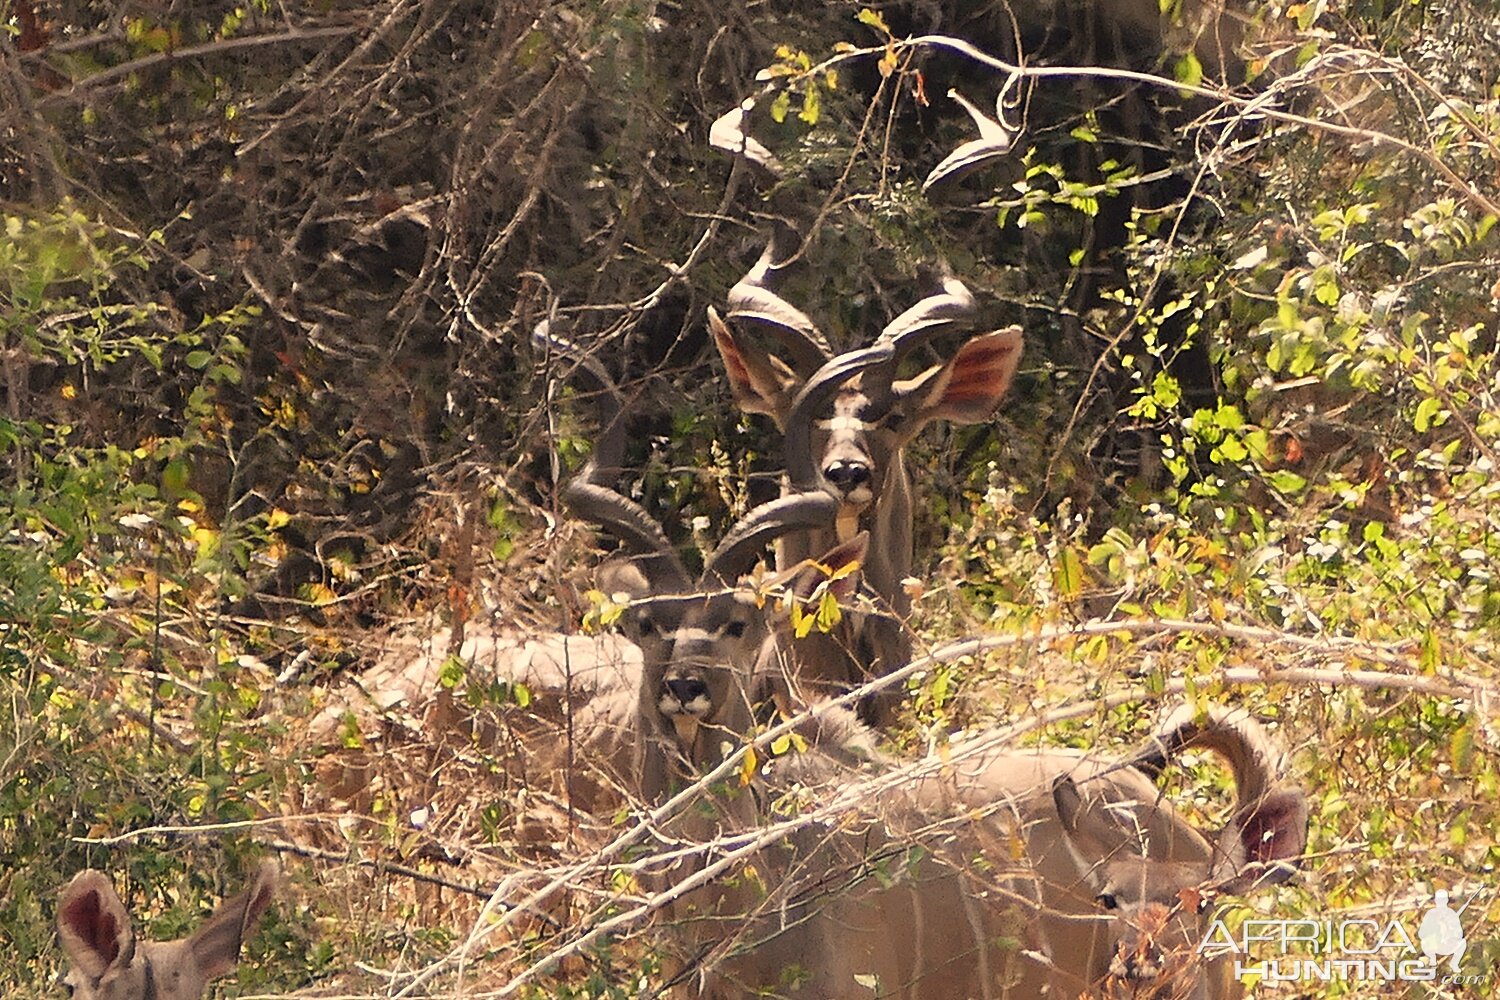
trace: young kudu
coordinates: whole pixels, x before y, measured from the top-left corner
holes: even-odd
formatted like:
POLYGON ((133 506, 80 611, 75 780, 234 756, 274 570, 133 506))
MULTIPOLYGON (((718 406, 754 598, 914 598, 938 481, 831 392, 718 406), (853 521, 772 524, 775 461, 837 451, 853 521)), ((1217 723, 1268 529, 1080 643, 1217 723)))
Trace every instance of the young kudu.
MULTIPOLYGON (((536 347, 573 363, 572 377, 586 385, 596 399, 602 428, 593 453, 583 470, 563 488, 562 498, 573 512, 622 540, 630 558, 609 561, 600 571, 601 590, 630 599, 625 631, 642 651, 637 768, 643 796, 652 801, 662 798, 673 779, 692 776, 681 765, 708 766, 717 760, 725 743, 741 739, 753 724, 750 688, 741 679, 750 672, 768 638, 763 596, 738 585, 768 544, 791 533, 821 530, 832 524, 839 504, 822 492, 785 497, 757 507, 731 527, 695 579, 658 524, 644 508, 609 485, 619 476, 625 445, 622 401, 616 384, 597 359, 572 342, 539 326, 532 336, 536 347)), ((828 558, 841 558, 836 548, 828 558)))
POLYGON ((225 902, 193 934, 181 939, 163 942, 138 942, 130 917, 107 876, 91 868, 78 873, 61 894, 57 914, 59 939, 72 967, 60 980, 74 1000, 200 1000, 211 980, 228 972, 237 964, 243 937, 253 928, 273 897, 277 876, 275 865, 268 862, 261 867, 246 890, 225 902))
MULTIPOLYGON (((870 533, 869 558, 862 574, 882 613, 849 616, 841 631, 848 654, 832 662, 806 663, 791 646, 792 663, 762 665, 813 691, 858 684, 907 663, 912 649, 905 623, 911 603, 903 581, 913 572, 913 488, 903 452, 909 440, 935 419, 968 425, 985 420, 1008 392, 1023 350, 1020 329, 1013 327, 973 337, 948 361, 905 381, 897 378, 899 366, 916 348, 936 336, 972 325, 976 309, 972 295, 956 277, 937 276, 937 289, 888 323, 872 346, 834 356, 814 322, 771 289, 781 259, 788 257, 795 235, 779 228, 756 266, 729 292, 728 320, 771 332, 787 349, 797 367, 791 367, 736 331, 711 308, 708 321, 740 410, 769 416, 784 434, 789 492, 825 492, 840 504, 834 530, 808 532, 782 543, 779 567, 793 566, 864 529, 870 533)), ((877 725, 887 721, 897 695, 887 692, 862 703, 861 716, 877 725)))

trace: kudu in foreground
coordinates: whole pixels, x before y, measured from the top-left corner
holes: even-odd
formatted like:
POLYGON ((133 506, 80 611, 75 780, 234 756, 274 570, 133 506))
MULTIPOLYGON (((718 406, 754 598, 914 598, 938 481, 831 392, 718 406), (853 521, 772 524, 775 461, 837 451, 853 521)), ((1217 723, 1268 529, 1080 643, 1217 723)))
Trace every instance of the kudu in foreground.
POLYGON ((1305 846, 1306 806, 1302 793, 1282 785, 1262 730, 1250 720, 1215 711, 1201 725, 1188 716, 1171 719, 1156 744, 1136 757, 1115 764, 1064 750, 1014 751, 958 743, 947 762, 927 761, 902 769, 872 753, 859 723, 832 712, 806 733, 809 751, 774 760, 757 793, 773 803, 807 802, 818 817, 760 850, 743 872, 691 895, 674 915, 687 919, 691 952, 711 958, 697 969, 697 995, 724 998, 773 993, 798 997, 1008 998, 1076 997, 1091 991, 1114 998, 1217 1000, 1241 995, 1225 964, 1196 954, 1214 896, 1286 879, 1305 846), (1183 748, 1216 749, 1229 759, 1237 779, 1237 802, 1226 827, 1214 837, 1198 831, 1164 800, 1147 775, 1183 748))
POLYGON ((277 879, 275 864, 268 862, 261 867, 246 890, 223 903, 193 934, 178 940, 162 942, 138 941, 129 915, 107 876, 91 868, 78 873, 64 890, 58 903, 57 920, 60 942, 72 965, 61 981, 75 1000, 200 1000, 211 980, 228 972, 237 964, 242 940, 259 919, 271 900, 277 879))
MULTIPOLYGON (((727 323, 711 308, 708 321, 740 410, 769 416, 784 434, 789 492, 824 491, 840 504, 834 529, 807 532, 782 544, 779 567, 786 569, 865 529, 870 533, 869 559, 862 574, 882 614, 849 616, 840 632, 849 654, 834 662, 798 663, 795 645, 783 649, 794 657, 791 665, 763 664, 810 688, 810 693, 859 683, 908 663, 912 648, 905 624, 911 601, 903 583, 913 572, 913 488, 903 452, 909 440, 935 419, 970 425, 987 419, 1008 391, 1018 366, 1023 344, 1018 326, 969 338, 950 360, 905 381, 896 377, 903 361, 934 336, 971 327, 976 311, 972 295, 957 278, 938 275, 935 290, 888 323, 872 346, 834 356, 814 322, 771 289, 780 261, 790 254, 795 235, 779 228, 756 266, 729 292, 727 323), (791 367, 733 329, 732 323, 764 329, 784 344, 796 367, 791 367)), ((877 725, 887 721, 896 696, 886 692, 862 703, 861 716, 877 725)))

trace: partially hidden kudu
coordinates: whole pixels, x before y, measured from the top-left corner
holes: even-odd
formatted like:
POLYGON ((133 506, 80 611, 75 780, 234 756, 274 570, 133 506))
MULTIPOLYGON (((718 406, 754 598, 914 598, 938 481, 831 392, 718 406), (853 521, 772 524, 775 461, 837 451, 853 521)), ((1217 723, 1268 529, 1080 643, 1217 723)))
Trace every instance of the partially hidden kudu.
MULTIPOLYGON (((632 603, 625 630, 643 652, 638 723, 637 769, 643 796, 659 799, 674 777, 691 779, 694 769, 721 760, 723 747, 739 740, 753 725, 750 687, 740 682, 739 671, 750 669, 770 640, 761 595, 738 585, 767 545, 789 534, 826 528, 836 516, 839 504, 824 492, 793 495, 758 506, 735 523, 705 561, 701 574, 691 574, 657 522, 641 506, 612 487, 620 474, 625 447, 624 405, 615 382, 596 357, 542 324, 532 333, 535 347, 572 363, 571 378, 586 387, 596 399, 601 427, 592 455, 582 471, 563 488, 562 499, 577 516, 599 525, 622 540, 632 557, 609 561, 600 571, 600 587, 608 594, 628 597, 632 603)), ((824 558, 848 563, 837 547, 824 558)))
MULTIPOLYGON (((860 684, 906 664, 913 648, 905 622, 912 604, 904 582, 914 572, 913 486, 903 453, 908 442, 933 420, 970 425, 987 419, 1010 389, 1023 350, 1020 328, 1014 327, 973 336, 947 361, 906 380, 897 378, 902 362, 935 336, 971 328, 977 311, 972 294, 957 278, 934 271, 935 289, 887 324, 871 346, 835 355, 813 320, 774 291, 777 274, 797 247, 795 231, 778 226, 756 266, 729 291, 726 322, 710 307, 709 324, 737 405, 743 412, 768 415, 784 435, 788 493, 824 491, 841 505, 833 528, 810 531, 782 542, 778 567, 787 569, 864 529, 870 533, 869 556, 862 575, 877 604, 877 613, 847 615, 838 633, 847 651, 844 657, 822 662, 803 657, 795 644, 779 648, 792 663, 763 663, 760 671, 785 683, 792 677, 809 687, 810 696, 860 684), (766 331, 786 349, 791 366, 733 327, 766 331)), ((860 716, 877 725, 887 722, 898 694, 887 690, 861 702, 860 716)))
MULTIPOLYGON (((810 998, 865 996, 918 998, 1078 996, 1082 991, 1201 1000, 1237 995, 1222 966, 1193 954, 1203 921, 1196 901, 1288 878, 1306 843, 1305 797, 1282 781, 1280 757, 1252 719, 1223 709, 1174 715, 1149 747, 1116 763, 1063 749, 1012 751, 993 733, 954 744, 945 756, 900 766, 875 751, 869 732, 846 710, 820 703, 797 730, 807 750, 776 757, 748 787, 710 794, 662 831, 675 845, 665 880, 685 878, 696 863, 680 842, 705 843, 700 860, 742 844, 770 825, 774 836, 757 842, 746 866, 690 892, 670 908, 684 952, 675 978, 692 996, 719 998, 770 995, 810 998), (1228 760, 1238 789, 1234 811, 1218 836, 1201 833, 1164 800, 1150 778, 1188 746, 1215 750, 1228 760)), ((653 802, 715 764, 752 729, 749 691, 765 645, 785 641, 784 624, 755 590, 737 581, 764 545, 798 531, 827 530, 838 502, 824 492, 795 495, 762 505, 731 528, 697 580, 687 573, 661 528, 640 505, 612 489, 604 473, 623 451, 608 429, 588 466, 563 492, 574 512, 618 537, 635 557, 609 571, 627 594, 645 661, 639 698, 637 766, 642 793, 653 802)), ((852 576, 818 584, 824 568, 806 564, 784 577, 794 598, 810 597, 822 585, 848 597, 852 576)), ((834 570, 862 557, 869 538, 860 533, 819 560, 834 570)), ((596 367, 590 378, 610 400, 609 377, 596 367)), ((576 348, 552 341, 577 360, 576 348)))
POLYGON ((270 903, 277 881, 277 868, 273 862, 265 862, 242 893, 226 901, 188 937, 166 942, 139 941, 130 916, 106 874, 90 868, 78 873, 60 895, 57 914, 59 940, 72 965, 60 981, 75 1000, 200 1000, 210 981, 230 971, 238 962, 242 942, 270 903))

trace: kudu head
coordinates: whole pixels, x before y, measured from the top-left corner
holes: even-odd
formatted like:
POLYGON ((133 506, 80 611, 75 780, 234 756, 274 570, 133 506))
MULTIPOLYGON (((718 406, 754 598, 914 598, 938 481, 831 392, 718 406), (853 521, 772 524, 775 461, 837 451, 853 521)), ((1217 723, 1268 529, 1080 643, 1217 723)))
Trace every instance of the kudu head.
POLYGON ((1204 1000, 1216 994, 1196 949, 1204 936, 1204 916, 1219 893, 1240 893, 1255 887, 1283 882, 1293 874, 1307 843, 1308 806, 1303 792, 1282 782, 1280 757, 1261 727, 1245 713, 1216 706, 1200 719, 1187 706, 1170 715, 1149 747, 1126 763, 1153 778, 1177 752, 1196 747, 1216 751, 1228 762, 1236 787, 1236 803, 1226 826, 1214 839, 1204 838, 1205 858, 1202 862, 1165 862, 1118 848, 1123 837, 1130 838, 1134 825, 1129 811, 1089 808, 1084 791, 1071 777, 1060 778, 1053 786, 1054 801, 1073 853, 1090 874, 1099 907, 1112 917, 1115 945, 1104 992, 1111 997, 1149 997, 1158 1000, 1204 1000))
MULTIPOLYGON (((576 345, 539 327, 533 341, 540 347, 576 362, 575 376, 589 382, 597 397, 603 430, 587 466, 563 488, 562 497, 573 513, 621 539, 626 551, 600 571, 600 584, 605 593, 629 603, 623 617, 628 635, 642 648, 644 666, 638 713, 641 724, 638 768, 647 798, 661 798, 674 779, 722 760, 722 746, 743 736, 752 725, 750 694, 754 667, 771 632, 765 594, 740 585, 767 544, 788 533, 829 528, 837 512, 837 502, 823 493, 787 496, 759 506, 737 521, 705 561, 701 574, 691 575, 660 525, 639 504, 612 487, 624 454, 623 408, 617 386, 600 364, 576 345)), ((861 538, 856 555, 837 549, 829 558, 857 559, 864 552, 861 538)))
POLYGON ((787 348, 795 364, 788 365, 748 338, 740 336, 711 308, 709 325, 725 367, 736 403, 743 412, 771 416, 790 445, 806 440, 805 457, 787 456, 787 470, 795 490, 823 489, 840 502, 839 533, 844 540, 852 535, 861 516, 873 507, 891 501, 909 506, 909 483, 901 463, 902 448, 928 423, 941 419, 964 425, 986 420, 1009 389, 1021 355, 1021 330, 1016 326, 970 338, 950 360, 906 381, 897 378, 900 365, 915 349, 937 335, 971 327, 977 309, 970 291, 954 276, 936 272, 928 277, 930 293, 887 325, 872 346, 834 356, 813 321, 771 289, 779 266, 790 254, 794 236, 779 228, 758 263, 728 294, 728 321, 770 332, 787 348))
POLYGON ((139 942, 129 916, 106 874, 89 868, 77 874, 62 893, 57 910, 58 938, 72 965, 61 981, 74 1000, 200 1000, 211 980, 230 971, 237 964, 242 940, 268 906, 276 884, 276 866, 268 862, 260 869, 246 890, 225 902, 193 934, 172 942, 139 942))

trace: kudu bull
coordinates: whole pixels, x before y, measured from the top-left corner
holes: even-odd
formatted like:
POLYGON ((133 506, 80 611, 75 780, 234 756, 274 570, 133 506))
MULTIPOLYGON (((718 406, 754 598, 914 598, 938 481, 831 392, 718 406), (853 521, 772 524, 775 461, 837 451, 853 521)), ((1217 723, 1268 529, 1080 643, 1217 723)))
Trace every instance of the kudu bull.
POLYGON ((139 942, 129 915, 106 874, 89 868, 75 876, 60 896, 57 917, 59 940, 72 965, 60 981, 75 1000, 200 1000, 211 980, 226 973, 237 965, 242 939, 255 925, 273 897, 277 876, 274 864, 265 863, 242 893, 224 902, 191 936, 168 942, 139 942))
MULTIPOLYGON (((858 684, 909 662, 912 646, 905 623, 912 603, 903 582, 913 571, 913 488, 903 452, 908 442, 934 419, 972 425, 987 418, 1007 393, 1023 351, 1020 330, 1014 327, 973 337, 948 361, 905 381, 896 378, 901 363, 931 337, 972 326, 976 309, 972 295, 956 277, 937 276, 937 289, 887 324, 872 346, 835 356, 813 321, 772 289, 779 262, 789 255, 795 235, 778 228, 756 266, 729 292, 728 320, 765 329, 786 347, 795 369, 733 330, 711 307, 708 321, 740 410, 769 416, 784 434, 789 492, 824 491, 840 504, 833 529, 809 531, 783 542, 778 563, 785 570, 864 529, 870 533, 869 557, 862 574, 881 611, 876 615, 850 615, 840 632, 848 654, 833 660, 805 663, 793 644, 782 651, 792 654, 791 665, 763 664, 763 669, 806 684, 812 690, 858 684)), ((896 696, 889 692, 870 697, 861 706, 861 717, 878 725, 887 721, 896 696)))

